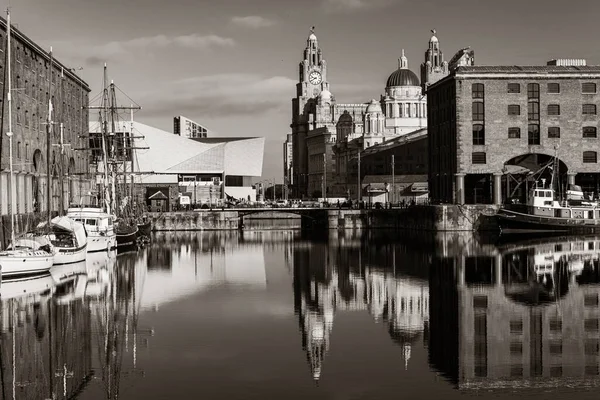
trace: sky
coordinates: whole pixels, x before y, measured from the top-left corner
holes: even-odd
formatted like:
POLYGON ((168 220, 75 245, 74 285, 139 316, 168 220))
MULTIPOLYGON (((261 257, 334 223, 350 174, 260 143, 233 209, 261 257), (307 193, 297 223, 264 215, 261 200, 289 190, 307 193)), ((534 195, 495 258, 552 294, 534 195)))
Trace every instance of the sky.
POLYGON ((470 46, 474 49, 476 65, 542 65, 552 58, 586 58, 589 64, 600 64, 600 48, 596 43, 596 18, 600 11, 600 0, 501 0, 176 0, 2 0, 4 8, 10 4, 12 22, 31 39, 46 49, 53 45, 54 56, 67 66, 79 69, 78 73, 91 87, 90 99, 101 91, 103 64, 107 63, 109 76, 124 93, 144 108, 135 115, 137 121, 172 132, 173 116, 183 115, 209 128, 217 136, 264 136, 266 140, 263 177, 282 182, 282 148, 291 120, 291 104, 298 76, 298 67, 310 28, 314 26, 327 63, 330 88, 338 103, 367 102, 383 93, 387 78, 397 67, 397 60, 405 48, 410 68, 418 74, 432 29, 436 29, 446 61, 460 48, 470 46))

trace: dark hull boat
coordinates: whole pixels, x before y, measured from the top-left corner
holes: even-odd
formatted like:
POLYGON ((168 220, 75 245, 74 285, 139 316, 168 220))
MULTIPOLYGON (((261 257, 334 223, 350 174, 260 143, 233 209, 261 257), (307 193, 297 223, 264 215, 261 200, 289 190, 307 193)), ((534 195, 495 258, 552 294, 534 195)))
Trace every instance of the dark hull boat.
POLYGON ((130 225, 122 225, 115 228, 116 233, 117 249, 123 249, 131 247, 136 246, 137 242, 137 238, 139 230, 136 224, 130 225))
POLYGON ((554 160, 539 171, 540 175, 546 169, 551 171, 550 185, 546 185, 546 178, 536 180, 534 186, 530 189, 526 205, 512 204, 500 209, 496 215, 501 234, 542 234, 546 235, 563 234, 589 234, 600 233, 600 203, 591 194, 584 194, 580 186, 572 184, 568 185, 565 195, 561 195, 560 191, 561 185, 557 176, 559 169, 558 160, 555 155, 554 160))
POLYGON ((137 227, 139 232, 138 234, 139 236, 143 236, 150 237, 151 233, 151 227, 152 229, 151 223, 148 219, 147 221, 137 222, 137 227))
POLYGON ((587 234, 600 233, 600 218, 594 218, 594 214, 599 210, 587 210, 587 218, 580 218, 558 217, 538 215, 505 209, 501 209, 496 215, 500 229, 503 234, 528 234, 535 233, 558 234, 587 234))

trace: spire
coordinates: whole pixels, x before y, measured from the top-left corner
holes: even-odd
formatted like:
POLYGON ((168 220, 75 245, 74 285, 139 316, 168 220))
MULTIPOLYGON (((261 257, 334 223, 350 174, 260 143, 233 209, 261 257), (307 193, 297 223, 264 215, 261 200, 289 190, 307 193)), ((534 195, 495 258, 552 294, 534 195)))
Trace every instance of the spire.
POLYGON ((408 60, 406 56, 405 55, 404 49, 402 49, 402 55, 400 59, 399 60, 399 69, 408 69, 408 60))

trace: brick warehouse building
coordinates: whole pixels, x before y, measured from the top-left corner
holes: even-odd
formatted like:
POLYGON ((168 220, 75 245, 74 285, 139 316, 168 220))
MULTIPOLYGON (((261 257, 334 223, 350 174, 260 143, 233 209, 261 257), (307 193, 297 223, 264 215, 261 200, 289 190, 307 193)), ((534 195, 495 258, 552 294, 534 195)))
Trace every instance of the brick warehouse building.
MULTIPOLYGON (((89 85, 56 59, 50 67, 50 55, 20 31, 12 27, 11 46, 11 68, 13 95, 12 107, 13 133, 13 166, 15 173, 17 203, 14 207, 17 214, 28 214, 47 210, 46 203, 47 174, 46 159, 46 122, 48 114, 49 95, 52 97, 53 108, 52 161, 52 209, 57 211, 60 195, 59 175, 60 171, 60 147, 54 146, 60 144, 60 123, 64 128, 64 143, 71 145, 64 149, 64 195, 65 206, 70 201, 79 201, 79 194, 90 189, 90 181, 85 175, 88 165, 87 152, 74 149, 87 147, 88 111, 82 107, 88 104, 89 85), (50 73, 52 73, 52 84, 49 92, 50 73)), ((5 72, 7 39, 6 34, 6 21, 0 17, 0 86, 3 109, 0 115, 2 119, 0 147, 0 213, 3 217, 9 214, 9 141, 6 135, 8 127, 7 75, 5 72)))
POLYGON ((428 90, 429 172, 429 188, 431 201, 462 204, 485 203, 501 204, 506 197, 517 197, 524 201, 528 189, 533 182, 531 175, 548 163, 556 155, 559 159, 560 178, 562 187, 568 182, 581 185, 584 191, 598 193, 600 184, 600 168, 598 162, 598 114, 600 75, 600 66, 586 66, 584 60, 554 60, 543 66, 470 66, 457 68, 447 77, 432 85, 428 90))

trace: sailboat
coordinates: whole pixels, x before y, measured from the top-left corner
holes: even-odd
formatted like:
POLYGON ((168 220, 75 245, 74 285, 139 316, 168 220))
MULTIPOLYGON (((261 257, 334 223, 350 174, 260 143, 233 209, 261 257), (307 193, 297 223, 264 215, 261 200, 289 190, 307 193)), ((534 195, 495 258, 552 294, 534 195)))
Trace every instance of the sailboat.
POLYGON ((49 271, 54 261, 54 257, 51 244, 33 240, 23 240, 17 241, 15 235, 15 228, 14 197, 15 179, 13 167, 12 97, 11 74, 11 36, 10 13, 7 9, 7 82, 8 117, 9 157, 10 168, 9 203, 11 219, 11 243, 8 249, 0 252, 0 265, 2 268, 2 276, 4 277, 45 273, 49 271))
POLYGON ((105 64, 104 71, 103 97, 101 106, 90 106, 89 109, 99 109, 100 133, 90 141, 100 144, 101 167, 98 171, 102 176, 102 191, 97 199, 99 204, 91 206, 70 207, 66 215, 84 223, 91 242, 89 252, 101 250, 111 250, 115 248, 123 248, 136 245, 138 227, 131 215, 127 211, 131 202, 128 196, 119 196, 117 180, 119 165, 125 166, 128 156, 128 150, 132 149, 128 144, 124 133, 122 137, 116 132, 117 120, 117 111, 125 109, 130 110, 138 109, 141 107, 116 107, 116 96, 114 82, 108 84, 107 69, 105 64))

